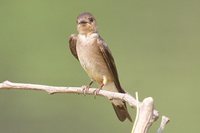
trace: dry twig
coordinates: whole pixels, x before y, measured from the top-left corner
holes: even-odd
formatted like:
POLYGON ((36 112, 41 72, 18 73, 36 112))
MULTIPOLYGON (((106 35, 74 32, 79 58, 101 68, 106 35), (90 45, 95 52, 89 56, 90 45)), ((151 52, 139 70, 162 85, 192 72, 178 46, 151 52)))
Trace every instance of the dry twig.
MULTIPOLYGON (((84 89, 81 87, 63 87, 51 86, 34 84, 16 83, 8 81, 3 81, 5 82, 0 83, 0 89, 7 89, 26 90, 30 90, 45 91, 50 94, 59 93, 68 93, 83 94, 84 89)), ((153 103, 153 99, 151 97, 143 99, 143 102, 139 102, 139 116, 135 129, 135 133, 146 133, 153 122, 157 120, 159 116, 158 111, 154 109, 153 103)), ((105 98, 112 99, 120 99, 126 101, 131 107, 136 108, 137 106, 137 100, 132 96, 127 93, 126 94, 114 92, 112 92, 104 90, 100 90, 98 94, 96 95, 107 97, 105 98)), ((85 94, 92 95, 94 95, 95 88, 90 88, 89 90, 85 92, 85 94)))

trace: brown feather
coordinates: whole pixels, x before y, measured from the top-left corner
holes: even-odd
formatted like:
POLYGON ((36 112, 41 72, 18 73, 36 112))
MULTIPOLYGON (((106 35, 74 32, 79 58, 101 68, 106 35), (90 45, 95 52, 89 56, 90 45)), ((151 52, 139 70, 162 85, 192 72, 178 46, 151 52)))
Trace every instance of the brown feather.
POLYGON ((125 102, 122 103, 125 103, 121 105, 123 106, 115 105, 113 102, 112 105, 119 120, 123 122, 127 117, 132 123, 132 119, 129 114, 127 110, 127 108, 125 102))
MULTIPOLYGON (((126 93, 125 92, 122 88, 120 84, 117 71, 113 56, 112 56, 111 52, 108 47, 106 43, 105 43, 101 37, 100 36, 97 43, 99 47, 104 59, 109 70, 112 74, 114 79, 114 83, 118 92, 122 93, 126 93)), ((122 100, 113 100, 111 101, 114 109, 117 116, 120 121, 124 121, 127 117, 132 123, 132 120, 128 112, 126 105, 126 103, 121 101, 122 100)))
POLYGON ((112 55, 107 45, 100 36, 97 43, 99 44, 99 47, 104 59, 109 70, 112 74, 114 79, 114 82, 118 91, 118 92, 125 93, 125 92, 122 88, 120 84, 117 71, 113 56, 112 55))
POLYGON ((73 56, 78 60, 79 60, 78 57, 76 49, 77 37, 77 35, 73 34, 69 37, 69 47, 73 56))

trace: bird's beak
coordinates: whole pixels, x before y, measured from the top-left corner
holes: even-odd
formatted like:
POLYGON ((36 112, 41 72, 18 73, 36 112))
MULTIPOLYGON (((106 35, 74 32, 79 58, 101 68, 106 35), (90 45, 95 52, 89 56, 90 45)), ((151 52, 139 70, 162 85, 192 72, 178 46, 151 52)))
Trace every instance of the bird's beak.
POLYGON ((80 19, 79 21, 78 19, 78 24, 86 24, 90 22, 84 19, 80 19))

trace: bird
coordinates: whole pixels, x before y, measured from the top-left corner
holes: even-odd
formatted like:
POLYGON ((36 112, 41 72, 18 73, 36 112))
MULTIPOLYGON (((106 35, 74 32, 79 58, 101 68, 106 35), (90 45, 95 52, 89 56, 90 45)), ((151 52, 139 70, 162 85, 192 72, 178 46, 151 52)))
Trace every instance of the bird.
MULTIPOLYGON (((95 82, 100 86, 99 90, 102 89, 110 91, 122 93, 126 93, 124 89, 121 86, 118 75, 114 59, 108 46, 101 36, 99 34, 97 30, 97 23, 95 17, 89 12, 84 12, 79 14, 76 21, 78 34, 72 34, 69 38, 69 47, 72 54, 80 63, 83 68, 86 72, 91 80, 91 81, 87 87, 89 88, 92 84, 94 82, 95 82)), ((127 119, 132 122, 131 116, 128 112, 126 104, 124 101, 115 99, 110 99, 111 102, 117 116, 119 120, 123 122, 127 119)))

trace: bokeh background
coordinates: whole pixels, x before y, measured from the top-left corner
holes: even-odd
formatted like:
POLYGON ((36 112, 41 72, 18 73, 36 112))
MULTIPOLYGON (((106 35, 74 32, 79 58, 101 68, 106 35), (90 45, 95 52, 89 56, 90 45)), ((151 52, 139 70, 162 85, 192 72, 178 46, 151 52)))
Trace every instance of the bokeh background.
MULTIPOLYGON (((116 61, 121 83, 128 92, 134 95, 135 91, 139 92, 140 100, 151 95, 154 99, 156 108, 160 111, 160 115, 166 115, 170 117, 171 121, 164 131, 167 133, 181 133, 196 132, 200 131, 199 121, 200 117, 200 106, 199 102, 200 86, 200 10, 200 1, 196 0, 174 0, 162 1, 158 0, 144 1, 138 0, 116 1, 103 0, 99 1, 63 0, 0 0, 0 82, 7 80, 18 82, 43 84, 59 86, 81 86, 88 83, 89 79, 77 61, 71 54, 68 47, 68 36, 73 33, 76 33, 76 25, 75 20, 77 15, 84 11, 88 11, 94 14, 98 22, 99 31, 101 35, 108 44, 116 61)), ((10 90, 0 90, 0 133, 76 133, 81 132, 86 133, 90 132, 101 133, 106 133, 110 132, 121 133, 130 132, 133 124, 127 121, 123 123, 119 122, 109 102, 104 98, 100 97, 86 96, 70 94, 63 94, 49 95, 45 92, 10 90)), ((160 119, 151 129, 151 133, 155 132, 159 125, 160 119)), ((134 119, 135 110, 129 109, 134 119)))

